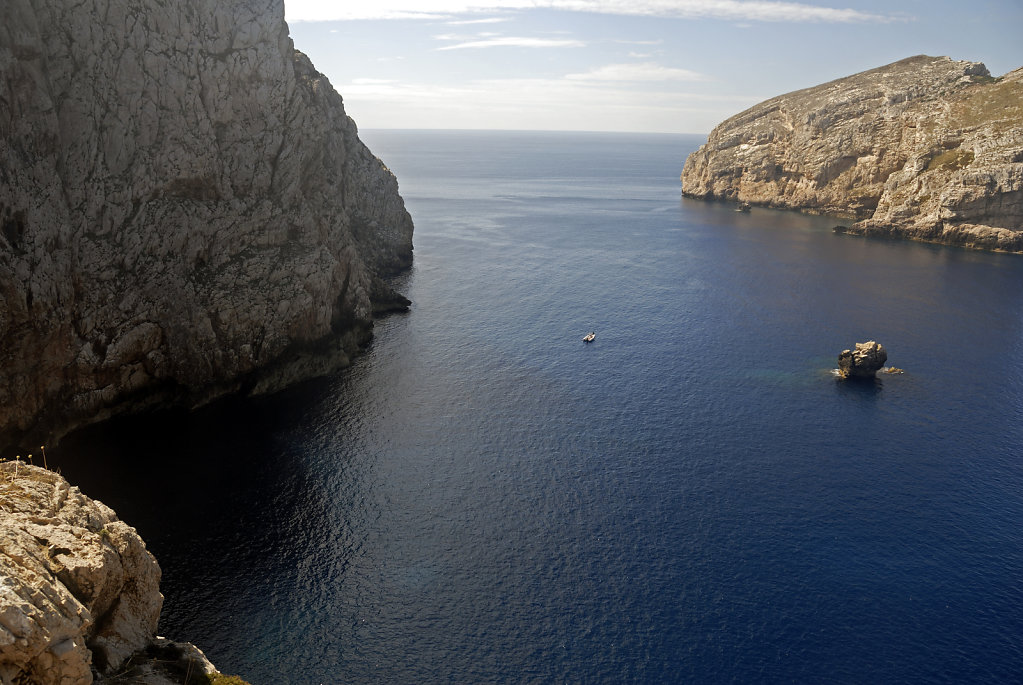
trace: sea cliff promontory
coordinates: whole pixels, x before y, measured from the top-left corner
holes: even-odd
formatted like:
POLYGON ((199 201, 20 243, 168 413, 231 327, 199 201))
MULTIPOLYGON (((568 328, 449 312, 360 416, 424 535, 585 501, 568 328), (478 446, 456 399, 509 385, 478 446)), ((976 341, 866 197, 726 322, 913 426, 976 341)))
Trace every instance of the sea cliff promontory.
POLYGON ((0 462, 0 683, 77 684, 94 682, 159 684, 208 682, 217 672, 200 650, 189 644, 172 642, 156 635, 163 599, 159 589, 161 569, 134 528, 121 521, 109 507, 84 495, 56 473, 19 461, 0 462))
POLYGON ((1023 252, 1023 68, 994 79, 983 64, 940 57, 917 56, 841 79, 767 100, 723 122, 711 132, 706 143, 686 159, 681 178, 684 196, 726 200, 846 217, 851 225, 842 228, 848 233, 905 238, 984 249, 1023 252))
POLYGON ((0 23, 0 446, 46 442, 79 425, 156 404, 199 405, 225 393, 270 390, 341 366, 368 339, 374 312, 408 303, 382 280, 411 263, 412 225, 392 174, 360 140, 337 92, 290 40, 282 0, 5 0, 0 23))

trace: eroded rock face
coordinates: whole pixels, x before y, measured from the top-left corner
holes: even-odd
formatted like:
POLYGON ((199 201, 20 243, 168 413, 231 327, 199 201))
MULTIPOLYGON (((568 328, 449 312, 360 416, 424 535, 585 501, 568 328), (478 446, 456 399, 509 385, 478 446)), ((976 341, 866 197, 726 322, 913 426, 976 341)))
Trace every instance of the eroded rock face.
POLYGON ((0 466, 0 681, 7 683, 92 683, 92 668, 103 674, 117 670, 128 657, 154 640, 163 598, 159 591, 160 568, 135 530, 118 519, 113 511, 101 503, 88 498, 58 475, 40 468, 7 462, 0 466))
POLYGON ((991 78, 984 64, 921 56, 771 99, 721 123, 710 135, 706 144, 687 158, 682 175, 683 193, 692 197, 723 199, 844 216, 859 221, 844 229, 851 233, 900 237, 989 249, 1023 252, 1023 68, 997 79, 991 78))
POLYGON ((883 346, 874 341, 855 343, 855 349, 842 351, 838 358, 838 364, 839 376, 843 378, 874 378, 879 370, 883 369, 884 365, 887 360, 887 353, 883 346))
POLYGON ((410 264, 412 227, 392 174, 363 146, 338 94, 289 39, 282 0, 5 0, 0 30, 0 447, 23 439, 35 445, 79 424, 158 402, 197 404, 236 390, 269 390, 340 366, 368 337, 375 301, 400 302, 380 278, 410 264))

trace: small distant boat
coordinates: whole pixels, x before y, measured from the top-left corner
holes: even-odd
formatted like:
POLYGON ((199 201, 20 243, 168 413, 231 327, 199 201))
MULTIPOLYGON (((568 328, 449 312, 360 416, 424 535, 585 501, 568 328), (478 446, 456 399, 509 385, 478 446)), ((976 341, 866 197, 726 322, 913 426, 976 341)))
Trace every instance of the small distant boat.
POLYGON ((751 207, 750 203, 746 202, 741 202, 735 209, 736 212, 741 212, 746 213, 751 211, 751 207))
POLYGON ((583 341, 589 343, 587 342, 592 342, 595 338, 595 332, 590 332, 582 338, 583 341))

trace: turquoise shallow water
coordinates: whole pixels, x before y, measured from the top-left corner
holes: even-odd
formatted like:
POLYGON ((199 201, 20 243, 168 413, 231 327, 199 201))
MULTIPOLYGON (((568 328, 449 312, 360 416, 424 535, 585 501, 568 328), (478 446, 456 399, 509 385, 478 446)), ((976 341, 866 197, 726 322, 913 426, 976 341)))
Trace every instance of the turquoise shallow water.
POLYGON ((740 215, 727 206, 679 199, 678 174, 697 137, 639 135, 368 131, 363 138, 396 173, 417 229, 415 266, 401 281, 413 311, 379 321, 374 342, 350 370, 261 400, 229 402, 192 415, 167 414, 108 425, 72 436, 58 453, 63 472, 137 526, 164 567, 165 612, 160 632, 199 643, 221 668, 257 683, 597 682, 1007 682, 1023 671, 1023 550, 1019 522, 1023 513, 1023 257, 834 235, 830 219, 759 209, 740 215), (869 337, 881 341, 904 374, 865 384, 842 384, 829 374, 839 351, 869 337))

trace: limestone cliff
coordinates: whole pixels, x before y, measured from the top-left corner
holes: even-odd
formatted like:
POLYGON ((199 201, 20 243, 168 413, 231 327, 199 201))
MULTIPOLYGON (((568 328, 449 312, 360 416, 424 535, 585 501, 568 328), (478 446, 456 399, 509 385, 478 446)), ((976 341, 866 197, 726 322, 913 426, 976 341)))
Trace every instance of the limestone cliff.
POLYGON ((983 64, 920 56, 821 85, 770 99, 723 122, 712 131, 706 144, 687 158, 681 177, 685 196, 723 199, 844 216, 858 221, 847 228, 847 232, 900 237, 989 249, 1023 252, 1023 68, 993 79, 983 64))
POLYGON ((0 15, 0 447, 20 441, 43 442, 81 423, 157 403, 199 404, 226 392, 269 389, 340 366, 368 337, 374 309, 404 302, 380 278, 410 265, 412 226, 391 172, 362 144, 337 92, 292 45, 280 0, 5 0, 0 15))
POLYGON ((78 685, 98 680, 111 683, 184 683, 187 672, 214 674, 216 670, 196 647, 156 637, 156 631, 163 598, 159 590, 160 568, 135 530, 120 520, 110 508, 85 496, 56 473, 21 462, 0 462, 0 683, 78 685))

